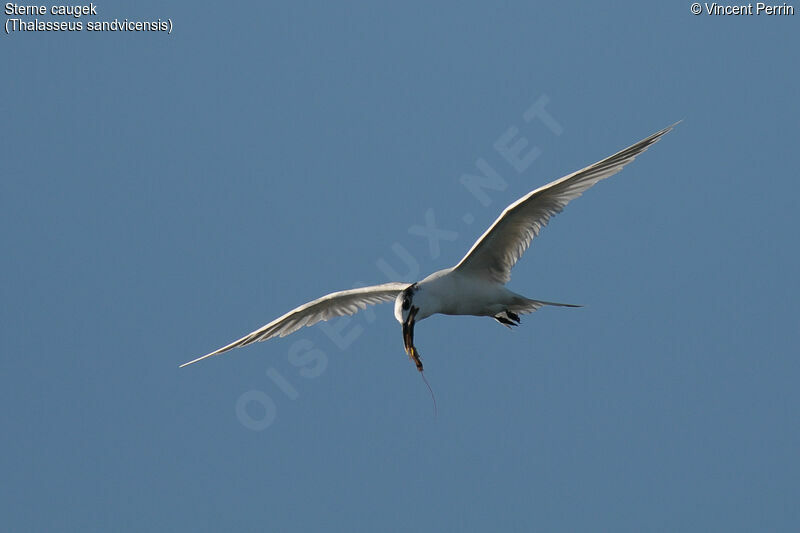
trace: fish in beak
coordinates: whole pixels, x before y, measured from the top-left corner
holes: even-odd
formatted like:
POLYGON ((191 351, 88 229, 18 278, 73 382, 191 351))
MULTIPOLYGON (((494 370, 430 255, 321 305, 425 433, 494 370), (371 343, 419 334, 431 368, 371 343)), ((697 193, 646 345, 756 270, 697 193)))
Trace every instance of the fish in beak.
POLYGON ((423 372, 423 367, 418 350, 414 347, 413 338, 415 321, 415 317, 419 310, 419 308, 412 306, 410 311, 406 319, 402 324, 403 336, 405 350, 409 357, 415 364, 419 372, 423 372))

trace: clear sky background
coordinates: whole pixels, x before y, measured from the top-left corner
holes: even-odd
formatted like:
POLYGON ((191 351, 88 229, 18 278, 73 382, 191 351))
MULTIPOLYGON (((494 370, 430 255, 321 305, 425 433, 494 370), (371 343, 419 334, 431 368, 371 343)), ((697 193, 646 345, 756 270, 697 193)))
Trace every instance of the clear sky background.
POLYGON ((2 33, 0 228, 0 322, 2 429, 0 516, 8 531, 220 531, 797 531, 800 521, 799 331, 798 166, 800 16, 692 16, 688 3, 401 3, 226 3, 100 1, 95 20, 172 18, 173 33, 2 33), (511 332, 487 318, 437 316, 418 324, 416 340, 439 404, 436 417, 428 391, 405 354, 391 306, 236 351, 179 371, 178 364, 226 344, 311 298, 356 285, 386 282, 392 269, 410 281, 455 263, 505 206, 529 190, 600 159, 682 118, 684 122, 620 174, 590 190, 552 221, 515 269, 510 288, 531 297, 584 304, 582 309, 544 308, 511 332), (496 140, 513 126, 540 155, 519 173, 493 148, 496 140), (482 158, 508 183, 482 203, 459 182, 482 158), (448 238, 431 243, 414 228, 425 225, 427 212, 448 238), (531 105, 542 100, 556 124, 522 118, 531 105))

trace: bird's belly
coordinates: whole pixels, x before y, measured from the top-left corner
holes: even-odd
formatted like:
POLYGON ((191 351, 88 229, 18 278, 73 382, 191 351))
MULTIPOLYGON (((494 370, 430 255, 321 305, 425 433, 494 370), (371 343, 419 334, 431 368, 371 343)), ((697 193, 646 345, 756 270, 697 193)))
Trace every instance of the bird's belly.
POLYGON ((449 315, 460 315, 483 316, 493 316, 505 310, 506 306, 495 302, 474 302, 472 303, 463 303, 456 305, 449 306, 441 311, 442 314, 449 315))
POLYGON ((456 315, 493 316, 502 311, 506 308, 507 292, 503 287, 476 285, 471 284, 467 286, 457 286, 449 298, 442 298, 441 314, 456 315))

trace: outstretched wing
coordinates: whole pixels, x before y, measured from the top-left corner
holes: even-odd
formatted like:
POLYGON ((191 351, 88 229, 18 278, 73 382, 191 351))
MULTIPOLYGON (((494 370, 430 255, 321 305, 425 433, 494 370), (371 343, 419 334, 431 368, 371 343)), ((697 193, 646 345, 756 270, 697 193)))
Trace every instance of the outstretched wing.
POLYGON ((354 314, 368 305, 394 300, 398 294, 408 287, 408 283, 393 282, 378 285, 342 291, 332 293, 300 306, 251 333, 236 341, 215 351, 181 365, 181 368, 207 358, 233 349, 269 339, 276 336, 282 337, 290 334, 305 326, 309 326, 335 317, 354 314))
POLYGON ((565 206, 599 181, 615 174, 672 129, 676 123, 613 155, 583 169, 556 180, 530 193, 508 206, 492 225, 476 242, 464 257, 454 268, 464 273, 489 279, 504 284, 510 280, 511 269, 551 217, 562 211, 565 206))

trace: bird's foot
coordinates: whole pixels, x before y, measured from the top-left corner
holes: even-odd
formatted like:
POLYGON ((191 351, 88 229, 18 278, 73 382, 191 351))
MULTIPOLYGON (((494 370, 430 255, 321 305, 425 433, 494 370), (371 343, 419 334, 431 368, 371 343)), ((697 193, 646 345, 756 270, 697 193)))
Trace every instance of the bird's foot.
POLYGON ((493 318, 502 324, 510 328, 513 326, 518 326, 520 323, 520 317, 515 313, 507 310, 494 316, 493 318))

